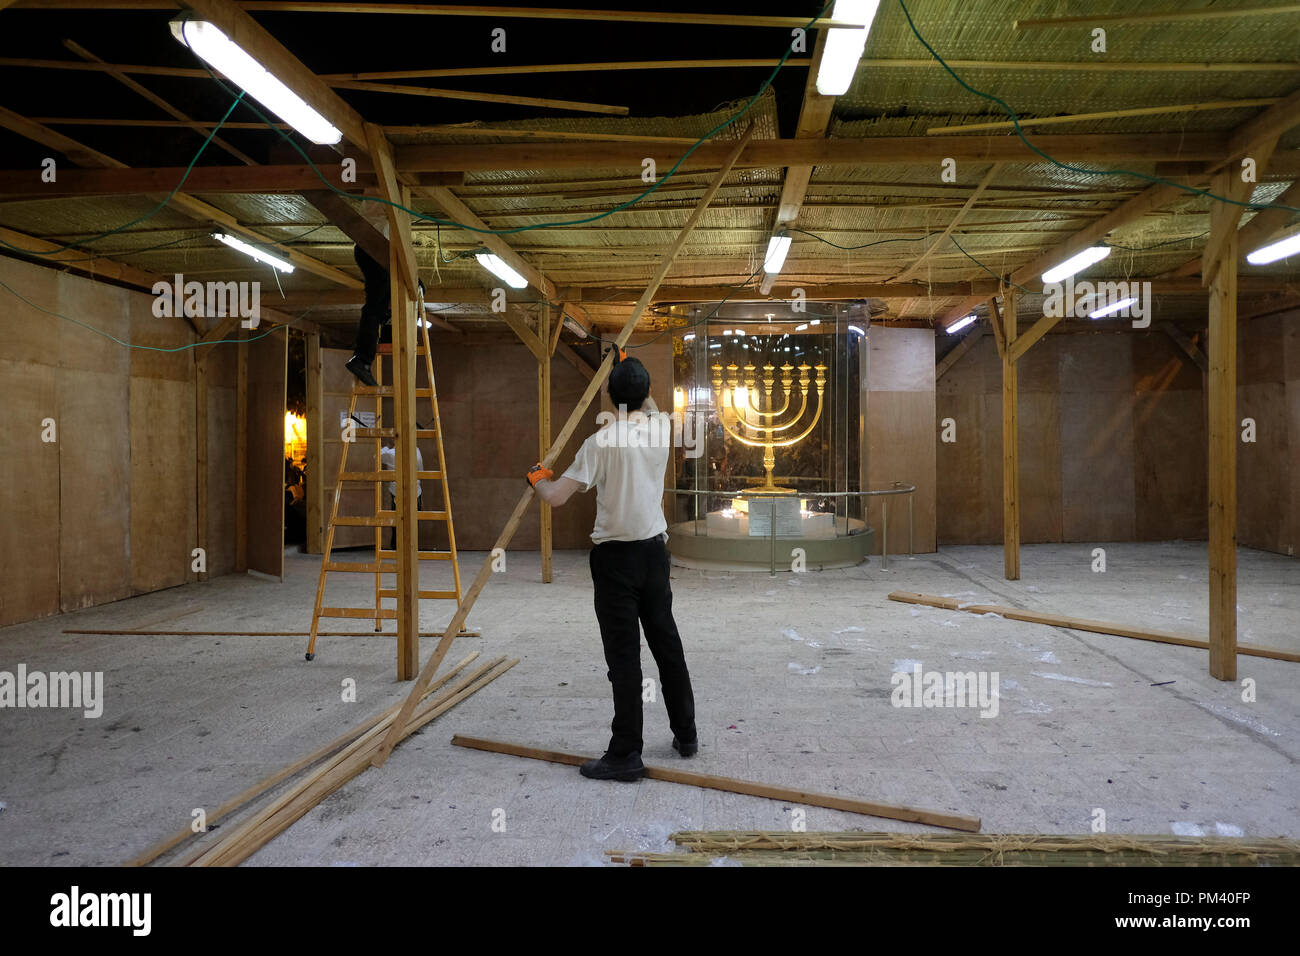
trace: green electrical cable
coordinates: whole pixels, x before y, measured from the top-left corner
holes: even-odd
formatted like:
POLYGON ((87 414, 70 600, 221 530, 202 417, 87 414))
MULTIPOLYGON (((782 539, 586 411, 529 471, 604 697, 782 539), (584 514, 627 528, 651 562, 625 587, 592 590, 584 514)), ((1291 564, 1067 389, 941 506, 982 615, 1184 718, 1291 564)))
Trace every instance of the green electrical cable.
POLYGON ((12 250, 29 255, 44 257, 51 257, 73 248, 86 252, 93 251, 84 248, 85 244, 91 243, 121 232, 130 227, 151 218, 161 211, 181 189, 198 160, 244 96, 242 90, 219 122, 208 135, 188 165, 181 179, 162 201, 149 212, 131 221, 76 244, 65 245, 55 252, 46 253, 38 252, 12 245, 0 238, 0 244, 12 250))

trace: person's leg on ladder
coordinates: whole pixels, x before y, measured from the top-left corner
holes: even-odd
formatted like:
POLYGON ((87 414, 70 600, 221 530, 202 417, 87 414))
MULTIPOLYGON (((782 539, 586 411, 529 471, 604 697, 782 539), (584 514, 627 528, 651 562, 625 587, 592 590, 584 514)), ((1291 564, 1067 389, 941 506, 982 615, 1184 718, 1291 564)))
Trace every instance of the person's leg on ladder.
POLYGON ((672 595, 670 585, 670 558, 666 544, 660 538, 641 545, 646 566, 646 574, 639 598, 638 612, 648 646, 659 670, 662 695, 675 739, 674 746, 684 756, 690 756, 698 742, 692 686, 679 633, 672 612, 672 595))
POLYGON ((348 370, 366 385, 373 386, 376 382, 369 368, 375 359, 381 327, 391 319, 391 294, 388 271, 359 247, 354 247, 354 258, 362 272, 365 286, 365 296, 354 344, 354 353, 347 363, 348 370))

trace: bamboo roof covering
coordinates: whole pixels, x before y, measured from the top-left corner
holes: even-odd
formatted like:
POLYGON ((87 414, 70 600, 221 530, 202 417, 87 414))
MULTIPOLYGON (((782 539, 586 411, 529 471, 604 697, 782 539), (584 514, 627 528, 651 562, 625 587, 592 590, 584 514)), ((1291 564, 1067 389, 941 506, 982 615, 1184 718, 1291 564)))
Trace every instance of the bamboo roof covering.
MULTIPOLYGON (((1061 246, 1161 180, 1201 170, 1255 123, 1273 122, 1278 140, 1249 201, 1279 202, 1300 171, 1300 59, 1300 15, 1290 10, 1201 20, 1106 22, 1106 52, 1094 52, 1092 30, 1077 23, 1016 29, 1014 23, 1030 18, 1269 7, 1269 0, 1094 0, 904 0, 916 29, 967 86, 932 57, 909 24, 903 1, 883 0, 853 83, 811 130, 802 129, 816 31, 740 121, 718 132, 715 143, 733 142, 750 123, 755 147, 781 157, 803 142, 862 145, 852 162, 815 162, 799 200, 780 288, 870 287, 876 321, 934 322, 1061 246), (1054 162, 1023 149, 979 159, 1019 143, 1002 106, 966 86, 999 98, 1018 113, 1028 140, 1063 152, 1054 162), (950 181, 941 176, 945 147, 965 144, 950 181)), ((551 283, 559 300, 581 304, 596 325, 619 326, 623 297, 639 289, 703 192, 712 171, 705 150, 671 177, 664 176, 693 144, 746 106, 789 43, 789 27, 672 27, 636 19, 575 22, 506 18, 519 54, 494 60, 485 49, 486 19, 256 11, 258 21, 315 73, 326 77, 381 72, 535 66, 536 73, 374 78, 370 82, 628 108, 624 115, 337 87, 337 96, 387 132, 401 172, 408 156, 474 158, 445 172, 413 171, 413 209, 426 216, 461 222, 446 206, 446 190, 551 283), (698 62, 669 69, 552 69, 549 64, 632 63, 671 57, 698 62), (623 209, 650 187, 641 177, 645 157, 654 158, 659 188, 623 209), (730 56, 735 66, 699 65, 730 56)), ((325 327, 354 323, 359 294, 332 271, 357 279, 352 239, 300 189, 194 190, 191 194, 261 237, 318 263, 271 281, 267 268, 212 240, 213 224, 166 206, 157 192, 25 185, 18 174, 54 154, 70 184, 78 167, 184 168, 203 138, 62 42, 83 44, 183 115, 210 125, 231 103, 212 78, 191 75, 198 61, 166 35, 167 4, 19 0, 0 14, 0 69, 8 80, 0 142, 13 165, 0 186, 0 227, 156 275, 264 281, 266 304, 282 301, 325 327), (78 147, 110 158, 86 163, 78 147)), ((802 163, 737 164, 675 263, 660 298, 740 286, 759 270, 788 188, 802 163)), ((1168 292, 1168 314, 1196 318, 1205 312, 1191 266, 1204 246, 1213 200, 1184 193, 1112 228, 1104 239, 1115 251, 1088 275, 1111 279, 1188 279, 1168 292)), ((500 328, 486 303, 493 280, 470 255, 484 242, 479 232, 417 218, 413 226, 417 263, 440 316, 459 329, 500 328)), ((197 162, 198 171, 302 162, 242 105, 197 162)), ((1300 296, 1294 261, 1242 267, 1243 297, 1300 296)), ((747 4, 748 14, 814 18, 820 2, 747 4)), ((536 310, 543 295, 533 286, 509 297, 521 308, 536 310)), ((347 202, 357 211, 374 186, 356 186, 347 202)), ((756 278, 737 295, 757 298, 756 278)))

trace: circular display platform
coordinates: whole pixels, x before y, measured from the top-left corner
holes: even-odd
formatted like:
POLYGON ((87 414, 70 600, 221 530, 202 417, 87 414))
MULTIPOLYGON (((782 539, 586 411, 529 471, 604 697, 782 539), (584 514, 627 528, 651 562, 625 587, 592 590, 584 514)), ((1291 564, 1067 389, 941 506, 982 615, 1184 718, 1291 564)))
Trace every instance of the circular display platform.
MULTIPOLYGON (((770 571, 773 564, 773 543, 768 534, 749 534, 747 515, 728 515, 723 512, 711 512, 704 519, 681 522, 668 526, 668 547, 674 564, 685 568, 734 571, 770 571)), ((873 532, 862 520, 848 519, 848 535, 842 533, 845 519, 826 514, 813 516, 814 520, 804 520, 801 535, 777 533, 775 566, 777 571, 792 571, 792 549, 803 548, 806 570, 820 570, 856 566, 868 556, 873 540, 873 532)))

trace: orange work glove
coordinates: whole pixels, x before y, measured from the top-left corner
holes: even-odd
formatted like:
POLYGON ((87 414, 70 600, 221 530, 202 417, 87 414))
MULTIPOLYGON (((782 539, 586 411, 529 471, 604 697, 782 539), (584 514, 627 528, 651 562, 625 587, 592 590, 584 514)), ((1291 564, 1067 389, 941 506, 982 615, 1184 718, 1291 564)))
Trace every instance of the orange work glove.
POLYGON ((526 475, 526 479, 532 487, 536 487, 537 482, 544 479, 549 480, 553 479, 553 473, 551 469, 544 467, 539 463, 531 467, 526 475))

